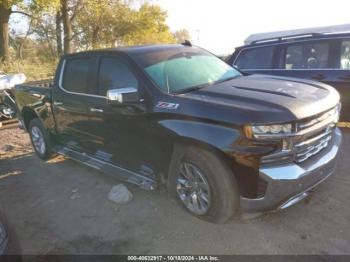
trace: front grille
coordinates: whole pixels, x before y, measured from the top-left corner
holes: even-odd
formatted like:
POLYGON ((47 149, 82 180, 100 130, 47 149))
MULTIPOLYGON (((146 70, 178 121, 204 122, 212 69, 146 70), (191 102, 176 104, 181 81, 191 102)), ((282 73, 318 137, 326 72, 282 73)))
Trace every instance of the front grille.
POLYGON ((297 125, 297 132, 301 133, 305 133, 302 141, 294 144, 294 158, 295 162, 300 163, 319 153, 324 149, 328 147, 332 138, 333 130, 337 121, 339 117, 340 105, 314 118, 299 122, 297 125))
POLYGON ((317 154, 321 151, 328 146, 332 138, 333 128, 330 126, 324 130, 320 133, 315 136, 310 137, 306 140, 295 145, 295 162, 300 163, 317 154))
POLYGON ((268 165, 277 163, 282 164, 294 161, 294 162, 299 163, 303 162, 312 157, 315 156, 330 145, 333 135, 335 126, 339 118, 340 104, 337 105, 337 106, 326 112, 300 121, 295 124, 293 133, 289 136, 283 137, 283 149, 280 150, 269 155, 264 156, 261 160, 261 164, 268 165))
POLYGON ((330 125, 328 124, 333 124, 337 122, 338 122, 340 109, 340 104, 328 111, 313 118, 302 121, 300 121, 297 125, 297 132, 301 132, 304 133, 311 129, 313 129, 316 127, 322 127, 330 125))

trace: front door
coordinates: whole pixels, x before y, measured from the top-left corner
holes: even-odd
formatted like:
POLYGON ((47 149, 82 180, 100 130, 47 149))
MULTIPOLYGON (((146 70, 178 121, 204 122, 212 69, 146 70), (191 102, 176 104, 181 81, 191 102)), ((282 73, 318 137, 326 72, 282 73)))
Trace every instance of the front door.
POLYGON ((130 65, 126 60, 118 55, 105 57, 101 56, 99 60, 98 86, 99 94, 102 98, 95 100, 91 107, 94 108, 91 113, 91 125, 90 134, 97 138, 95 146, 96 152, 95 156, 104 160, 135 171, 139 171, 142 165, 146 163, 149 139, 149 128, 150 124, 146 108, 144 102, 133 104, 128 104, 112 105, 106 102, 106 94, 108 90, 121 88, 132 87, 139 90, 140 98, 142 98, 144 91, 141 86, 137 76, 130 65))

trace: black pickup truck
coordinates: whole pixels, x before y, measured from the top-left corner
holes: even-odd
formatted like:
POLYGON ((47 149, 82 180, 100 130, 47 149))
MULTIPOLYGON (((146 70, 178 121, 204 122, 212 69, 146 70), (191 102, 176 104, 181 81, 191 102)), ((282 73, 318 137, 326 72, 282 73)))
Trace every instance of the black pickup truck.
POLYGON ((249 212, 258 212, 285 208, 303 199, 311 189, 327 178, 335 169, 337 156, 341 141, 341 133, 336 126, 340 112, 339 94, 330 86, 314 81, 272 76, 244 75, 205 50, 186 44, 132 47, 84 52, 64 56, 59 63, 54 81, 30 83, 16 86, 15 97, 21 121, 30 135, 35 151, 40 158, 46 160, 55 152, 79 161, 106 173, 114 174, 121 179, 151 190, 166 184, 170 193, 192 214, 202 219, 217 223, 226 221, 240 209, 249 212))

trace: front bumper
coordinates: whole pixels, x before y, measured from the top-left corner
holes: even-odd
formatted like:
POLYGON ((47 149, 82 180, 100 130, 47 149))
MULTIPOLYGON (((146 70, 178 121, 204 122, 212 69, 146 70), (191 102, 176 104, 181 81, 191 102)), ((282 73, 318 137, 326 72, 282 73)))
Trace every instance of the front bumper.
POLYGON ((241 207, 244 211, 251 212, 260 212, 273 210, 281 208, 282 209, 298 202, 306 196, 306 193, 323 181, 333 173, 336 167, 338 152, 340 148, 342 137, 340 130, 336 127, 331 145, 312 158, 300 164, 291 163, 285 165, 260 168, 259 173, 260 177, 268 183, 264 197, 260 198, 252 199, 241 197, 241 207))

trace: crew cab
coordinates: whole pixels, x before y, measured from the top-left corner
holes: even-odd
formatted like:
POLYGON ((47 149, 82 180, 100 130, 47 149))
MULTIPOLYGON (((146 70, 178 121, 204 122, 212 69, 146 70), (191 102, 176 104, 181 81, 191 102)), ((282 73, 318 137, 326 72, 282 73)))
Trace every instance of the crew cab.
POLYGON ((166 184, 170 194, 174 196, 185 209, 201 219, 217 223, 225 222, 241 209, 247 212, 259 212, 286 208, 304 198, 308 192, 333 173, 336 167, 337 154, 341 143, 341 133, 336 126, 340 110, 339 95, 336 90, 325 84, 309 80, 256 75, 245 76, 235 69, 203 49, 191 46, 188 42, 182 45, 155 45, 92 51, 66 55, 60 60, 54 81, 45 81, 16 85, 15 96, 20 119, 30 136, 35 151, 40 158, 47 160, 55 153, 64 155, 106 173, 113 174, 123 181, 128 181, 150 191, 166 184))

